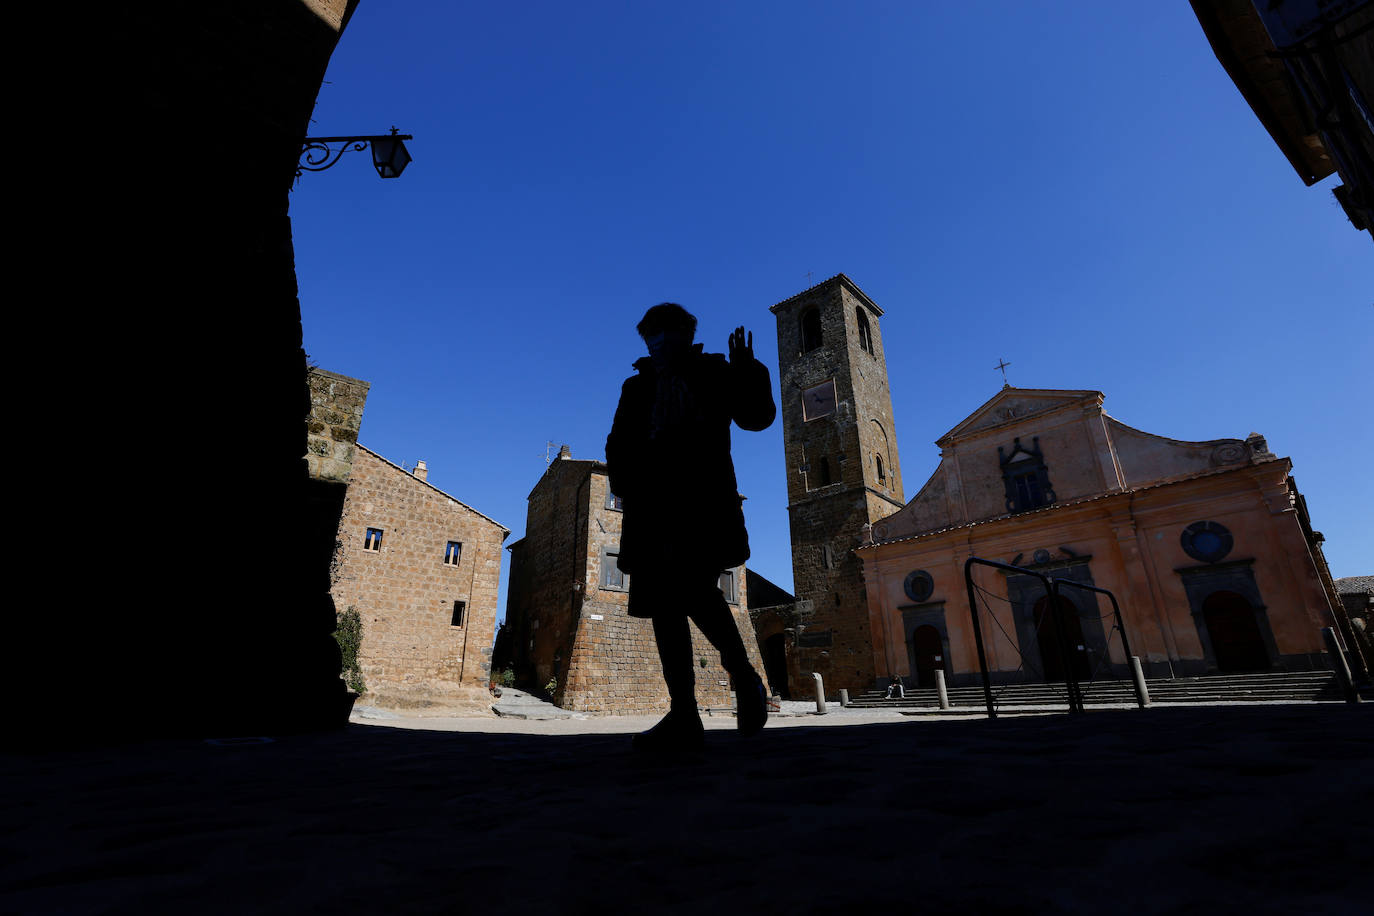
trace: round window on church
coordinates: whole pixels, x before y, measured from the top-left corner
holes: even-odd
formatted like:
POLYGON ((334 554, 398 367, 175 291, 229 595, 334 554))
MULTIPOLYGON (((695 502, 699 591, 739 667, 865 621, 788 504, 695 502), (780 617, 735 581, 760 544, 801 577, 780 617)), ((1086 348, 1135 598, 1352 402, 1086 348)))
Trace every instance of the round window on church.
POLYGON ((930 598, 933 592, 934 586, 933 578, 927 571, 920 570, 910 573, 906 578, 904 584, 904 590, 909 599, 915 602, 923 602, 930 598))
POLYGON ((1181 545, 1188 556, 1205 563, 1216 563, 1229 554, 1233 546, 1233 537, 1227 528, 1218 523, 1210 521, 1201 521, 1189 525, 1181 534, 1181 545))

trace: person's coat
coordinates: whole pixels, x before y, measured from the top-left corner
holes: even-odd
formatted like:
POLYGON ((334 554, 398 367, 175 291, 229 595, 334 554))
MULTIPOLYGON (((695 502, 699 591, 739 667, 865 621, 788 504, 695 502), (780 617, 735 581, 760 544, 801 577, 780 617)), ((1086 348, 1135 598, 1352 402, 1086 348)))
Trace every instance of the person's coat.
POLYGON ((752 357, 738 357, 732 362, 720 354, 705 354, 697 343, 672 370, 660 372, 648 356, 633 364, 638 373, 625 381, 605 450, 611 491, 622 500, 623 516, 619 566, 627 574, 681 571, 718 572, 740 565, 749 557, 748 539, 730 449, 730 422, 748 431, 766 430, 777 414, 767 367, 752 357))

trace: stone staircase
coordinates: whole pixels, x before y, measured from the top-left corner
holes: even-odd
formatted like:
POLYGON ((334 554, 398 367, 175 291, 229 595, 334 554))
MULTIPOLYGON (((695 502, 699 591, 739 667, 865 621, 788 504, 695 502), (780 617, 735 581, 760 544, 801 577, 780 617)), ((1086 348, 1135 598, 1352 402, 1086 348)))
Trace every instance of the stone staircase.
MULTIPOLYGON (((1329 671, 1310 671, 1147 679, 1151 705, 1256 702, 1302 703, 1307 702, 1344 702, 1344 696, 1335 674, 1329 671)), ((1050 707, 1068 709, 1066 687, 1062 684, 1027 683, 993 686, 994 701, 999 709, 1050 707)), ((885 690, 870 690, 851 700, 849 707, 897 709, 914 712, 940 712, 937 691, 933 688, 907 689, 905 699, 884 699, 885 690)), ((1136 698, 1130 680, 1100 680, 1081 684, 1085 707, 1118 704, 1135 704, 1136 698)), ((949 688, 947 692, 954 712, 986 712, 982 685, 949 688)), ((1367 688, 1361 692, 1363 700, 1374 700, 1367 688)))

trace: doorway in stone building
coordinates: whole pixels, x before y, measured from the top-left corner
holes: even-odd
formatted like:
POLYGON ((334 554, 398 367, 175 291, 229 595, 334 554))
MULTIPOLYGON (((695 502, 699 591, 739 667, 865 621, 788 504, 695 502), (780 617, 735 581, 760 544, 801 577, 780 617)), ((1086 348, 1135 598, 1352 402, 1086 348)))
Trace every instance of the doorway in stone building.
POLYGON ((1050 596, 1046 595, 1035 603, 1033 613, 1044 678, 1046 682, 1064 681, 1069 670, 1073 671, 1075 678, 1081 681, 1089 679, 1091 674, 1082 625, 1077 608, 1070 600, 1059 596, 1052 618, 1048 612, 1050 596), (1069 655, 1065 659, 1058 633, 1062 633, 1064 647, 1069 655))
POLYGON ((935 687, 935 671, 944 667, 943 658, 943 641, 940 633, 933 625, 918 626, 913 632, 911 639, 911 648, 917 684, 918 687, 935 687))
POLYGON ((1227 673, 1269 670, 1270 666, 1269 654, 1256 620, 1255 610, 1242 595, 1229 591, 1219 591, 1211 594, 1203 602, 1202 615, 1210 640, 1218 671, 1227 673))
POLYGON ((784 634, 780 632, 768 637, 763 641, 762 650, 766 679, 773 691, 783 699, 790 699, 788 681, 784 634))

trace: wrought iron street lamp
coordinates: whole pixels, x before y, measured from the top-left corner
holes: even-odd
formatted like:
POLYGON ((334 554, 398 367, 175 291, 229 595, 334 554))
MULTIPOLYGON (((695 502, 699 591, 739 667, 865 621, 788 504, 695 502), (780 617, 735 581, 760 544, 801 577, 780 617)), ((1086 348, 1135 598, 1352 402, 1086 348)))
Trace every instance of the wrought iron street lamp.
POLYGON ((413 139, 413 135, 403 135, 393 126, 389 135, 369 135, 346 137, 321 137, 304 139, 296 173, 298 179, 304 171, 323 171, 335 165, 344 153, 350 151, 360 151, 371 145, 374 166, 381 178, 398 178, 412 158, 402 141, 413 139))

